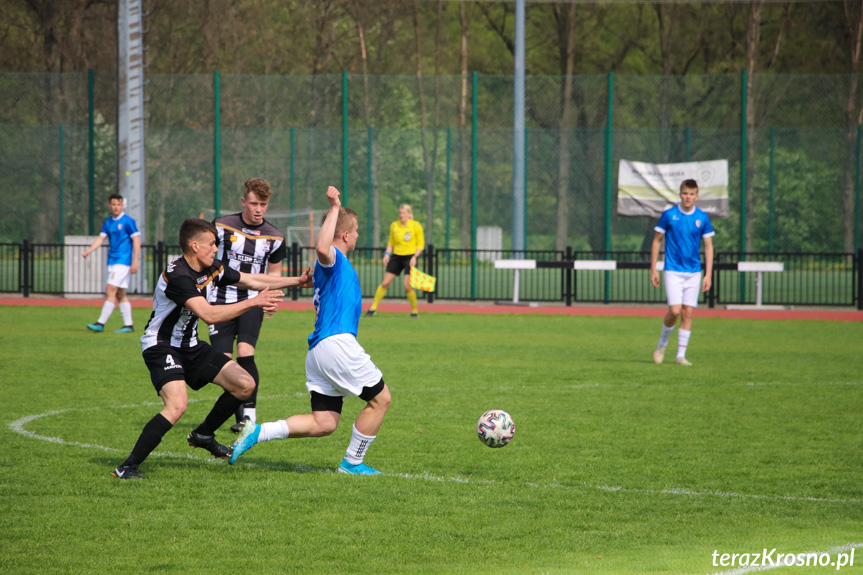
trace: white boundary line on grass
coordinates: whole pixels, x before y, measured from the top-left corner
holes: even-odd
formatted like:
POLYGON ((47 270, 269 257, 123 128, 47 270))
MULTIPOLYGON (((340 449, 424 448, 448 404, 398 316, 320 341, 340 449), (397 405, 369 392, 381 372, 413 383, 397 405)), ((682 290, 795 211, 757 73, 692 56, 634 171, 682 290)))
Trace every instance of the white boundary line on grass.
MULTIPOLYGON (((776 564, 768 565, 762 565, 747 567, 740 567, 730 570, 713 572, 709 575, 743 575, 749 573, 765 571, 786 567, 793 567, 797 565, 787 565, 783 562, 776 562, 776 564)), ((804 555, 815 554, 820 556, 826 554, 832 557, 836 554, 850 551, 853 549, 863 548, 863 542, 859 543, 850 543, 834 547, 824 551, 813 551, 801 552, 790 554, 796 557, 802 554, 804 555)), ((835 567, 835 562, 833 564, 823 567, 835 567)))
MULTIPOLYGON (((807 496, 767 495, 712 491, 696 491, 683 488, 650 489, 642 488, 629 488, 620 486, 598 485, 583 483, 579 485, 563 485, 556 482, 544 485, 525 481, 522 486, 546 489, 577 490, 596 490, 614 493, 624 493, 697 497, 712 497, 783 501, 793 501, 838 504, 863 504, 863 499, 847 498, 822 498, 807 496)), ((94 444, 69 441, 61 438, 41 435, 26 429, 27 424, 38 419, 75 411, 96 411, 106 409, 123 409, 163 405, 159 402, 145 402, 138 404, 81 408, 48 411, 41 414, 29 415, 7 424, 11 431, 30 438, 62 445, 113 452, 125 453, 126 450, 94 444)), ((502 481, 464 478, 456 476, 452 477, 444 477, 427 474, 415 474, 385 473, 386 476, 430 481, 485 485, 508 485, 502 481)), ((304 465, 269 465, 243 462, 239 465, 283 471, 306 472, 329 472, 331 471, 304 465)), ((218 460, 198 457, 190 454, 179 454, 171 452, 155 452, 151 455, 182 459, 190 459, 207 463, 222 463, 218 460)), ((210 400, 202 398, 189 398, 189 403, 210 400)), ((272 397, 289 397, 302 394, 271 396, 272 397)))

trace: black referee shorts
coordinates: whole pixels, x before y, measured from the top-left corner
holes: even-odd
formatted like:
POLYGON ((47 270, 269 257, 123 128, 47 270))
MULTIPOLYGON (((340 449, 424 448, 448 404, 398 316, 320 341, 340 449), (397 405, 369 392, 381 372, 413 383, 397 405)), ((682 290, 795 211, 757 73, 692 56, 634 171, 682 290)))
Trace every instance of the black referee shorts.
POLYGON ((386 268, 386 272, 391 273, 397 276, 400 275, 403 270, 407 270, 408 274, 410 271, 410 261, 414 254, 406 255, 396 255, 394 254, 390 256, 388 264, 386 268))

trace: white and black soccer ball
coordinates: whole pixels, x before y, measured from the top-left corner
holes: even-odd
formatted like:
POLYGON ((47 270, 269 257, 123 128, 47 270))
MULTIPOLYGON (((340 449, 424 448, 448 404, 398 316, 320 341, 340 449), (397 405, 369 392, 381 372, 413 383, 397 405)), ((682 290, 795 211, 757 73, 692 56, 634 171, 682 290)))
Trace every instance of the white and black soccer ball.
POLYGON ((480 440, 487 446, 493 448, 498 448, 506 446, 513 438, 515 431, 515 426, 512 418, 506 411, 493 409, 485 412, 479 419, 477 426, 477 433, 480 440))

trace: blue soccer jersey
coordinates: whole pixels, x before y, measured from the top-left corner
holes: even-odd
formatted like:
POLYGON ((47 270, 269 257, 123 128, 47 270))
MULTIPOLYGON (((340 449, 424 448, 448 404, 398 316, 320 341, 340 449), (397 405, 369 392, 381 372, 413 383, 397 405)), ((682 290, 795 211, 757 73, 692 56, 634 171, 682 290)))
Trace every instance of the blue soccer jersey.
POLYGON ((665 234, 665 255, 664 270, 671 271, 693 273, 701 271, 700 247, 702 238, 712 237, 715 233, 708 215, 703 211, 695 207, 692 213, 686 214, 680 210, 679 204, 662 213, 655 231, 665 234))
POLYGON ((356 337, 362 309, 362 296, 358 276, 347 257, 339 249, 331 248, 335 254, 334 263, 328 267, 316 262, 313 275, 314 291, 313 301, 316 311, 315 331, 308 338, 310 350, 325 338, 342 333, 350 333, 356 337))
POLYGON ((110 245, 107 265, 121 264, 123 265, 132 266, 133 246, 132 238, 140 235, 133 218, 123 213, 115 219, 113 216, 107 218, 102 227, 100 235, 108 238, 110 245))

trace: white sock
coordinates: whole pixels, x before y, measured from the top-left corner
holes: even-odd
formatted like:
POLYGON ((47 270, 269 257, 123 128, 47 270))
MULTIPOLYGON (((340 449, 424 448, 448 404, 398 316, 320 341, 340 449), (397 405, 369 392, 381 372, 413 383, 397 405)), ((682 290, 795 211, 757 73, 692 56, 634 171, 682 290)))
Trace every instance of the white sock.
POLYGON ((675 327, 673 324, 670 328, 663 323, 662 327, 661 336, 658 343, 658 347, 663 347, 667 346, 670 336, 675 327))
MULTIPOLYGON (((289 429, 286 420, 280 420, 273 422, 268 422, 261 424, 261 429, 257 441, 257 443, 279 439, 285 439, 289 437, 289 429)), ((248 408, 245 412, 248 413, 248 408)))
POLYGON ((678 332, 678 344, 677 359, 685 358, 686 348, 687 348, 691 333, 691 330, 680 329, 678 332))
POLYGON ((131 302, 126 302, 121 302, 118 307, 122 316, 124 326, 133 326, 132 309, 131 302))
POLYGON ((355 465, 362 463, 367 449, 376 436, 368 436, 358 432, 354 424, 352 428, 352 434, 349 446, 346 452, 345 458, 350 464, 355 465))
POLYGON ((243 416, 249 418, 252 423, 256 423, 256 408, 245 407, 244 410, 243 416))
POLYGON ((115 308, 115 304, 109 300, 105 300, 97 323, 105 325, 113 312, 115 308))

